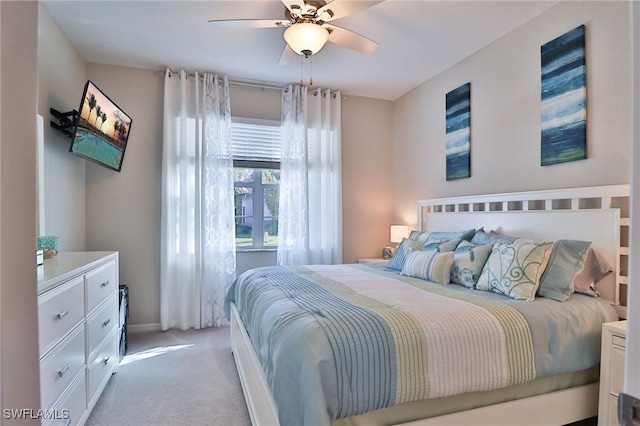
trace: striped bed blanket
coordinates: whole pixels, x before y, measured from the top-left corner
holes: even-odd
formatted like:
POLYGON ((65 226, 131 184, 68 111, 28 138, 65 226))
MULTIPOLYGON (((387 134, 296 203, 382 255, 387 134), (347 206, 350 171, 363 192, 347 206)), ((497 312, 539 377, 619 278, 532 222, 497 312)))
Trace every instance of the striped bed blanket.
MULTIPOLYGON (((235 303, 273 392, 282 425, 327 425, 337 419, 411 401, 456 395, 468 392, 493 390, 532 381, 537 377, 563 372, 564 366, 553 359, 566 355, 566 349, 549 349, 556 339, 560 345, 576 340, 556 337, 557 329, 532 332, 532 323, 539 322, 548 329, 548 312, 530 315, 536 310, 519 309, 518 305, 537 303, 507 300, 502 296, 464 289, 460 286, 445 286, 402 276, 387 270, 359 265, 320 265, 299 267, 268 267, 251 270, 237 278, 227 297, 227 303, 235 303), (537 351, 542 361, 536 364, 537 351)), ((599 341, 588 341, 594 353, 584 366, 577 362, 573 369, 587 368, 599 362, 599 341)), ((586 349, 582 346, 571 350, 582 352, 586 349)), ((591 338, 599 340, 599 333, 591 338)))

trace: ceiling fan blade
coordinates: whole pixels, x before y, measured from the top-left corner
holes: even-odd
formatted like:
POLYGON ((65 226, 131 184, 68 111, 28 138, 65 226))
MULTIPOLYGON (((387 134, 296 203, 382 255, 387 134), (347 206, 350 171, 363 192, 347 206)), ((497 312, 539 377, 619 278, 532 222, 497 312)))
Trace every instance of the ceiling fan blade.
POLYGON ((226 20, 209 20, 208 22, 218 27, 225 28, 276 28, 285 27, 289 25, 289 21, 285 20, 277 20, 255 19, 230 19, 226 20))
POLYGON ((366 37, 352 31, 334 25, 327 24, 322 25, 330 31, 328 40, 339 45, 362 53, 369 54, 373 52, 378 47, 378 43, 366 37))
POLYGON ((304 12, 306 12, 306 5, 304 1, 305 0, 282 0, 282 3, 286 6, 289 11, 299 16, 304 12))
POLYGON ((333 0, 317 10, 318 19, 327 22, 345 17, 383 2, 385 0, 371 1, 333 0))
POLYGON ((279 61, 279 65, 283 66, 292 64, 300 60, 301 56, 297 54, 292 50, 288 44, 286 44, 284 48, 279 61))

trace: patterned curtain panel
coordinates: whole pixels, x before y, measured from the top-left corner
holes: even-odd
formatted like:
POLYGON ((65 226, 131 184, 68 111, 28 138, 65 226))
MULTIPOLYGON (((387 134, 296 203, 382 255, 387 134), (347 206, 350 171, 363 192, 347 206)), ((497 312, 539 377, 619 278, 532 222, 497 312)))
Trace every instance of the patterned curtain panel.
POLYGON ((233 183, 233 163, 231 151, 230 125, 231 121, 228 81, 209 74, 189 76, 183 71, 177 74, 167 70, 165 78, 163 140, 163 164, 161 250, 161 326, 163 330, 174 328, 185 329, 227 325, 223 309, 224 297, 235 276, 235 245, 233 183))
POLYGON ((341 96, 339 91, 316 89, 307 96, 307 87, 291 86, 283 91, 282 104, 282 146, 279 231, 278 265, 309 264, 333 264, 342 263, 341 125, 341 96))
POLYGON ((303 86, 291 85, 282 90, 282 114, 281 133, 282 137, 281 171, 278 234, 279 238, 278 243, 277 261, 279 265, 300 265, 309 263, 309 214, 307 170, 307 131, 306 118, 307 88, 303 86))

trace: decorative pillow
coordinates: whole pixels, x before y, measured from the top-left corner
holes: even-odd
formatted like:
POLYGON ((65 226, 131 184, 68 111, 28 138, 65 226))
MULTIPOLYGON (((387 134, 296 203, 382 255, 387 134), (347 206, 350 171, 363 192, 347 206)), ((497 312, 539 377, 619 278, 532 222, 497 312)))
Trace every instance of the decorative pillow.
POLYGON ((412 230, 409 236, 409 239, 424 242, 422 243, 426 242, 431 232, 425 231, 420 231, 412 230))
POLYGON ((438 252, 453 252, 462 240, 458 239, 451 239, 453 240, 448 240, 436 242, 426 242, 422 250, 424 251, 431 250, 435 250, 438 252))
POLYGON ((419 278, 444 284, 449 284, 450 277, 450 273, 454 257, 454 252, 440 253, 433 251, 422 251, 414 250, 409 252, 401 272, 402 275, 419 278))
POLYGON ((455 250, 453 263, 450 276, 451 283, 461 284, 468 288, 475 288, 477 282, 484 266, 491 253, 493 244, 475 245, 467 241, 462 241, 455 250))
POLYGON ((455 232, 431 232, 428 236, 426 243, 429 243, 441 241, 447 241, 455 239, 466 240, 471 240, 475 233, 475 229, 470 229, 465 231, 455 232))
POLYGON ((402 242, 398 246, 394 255, 390 261, 387 267, 391 269, 402 270, 404 264, 408 253, 412 250, 422 250, 424 243, 419 241, 403 238, 402 242))
POLYGON ((574 290, 576 277, 584 268, 586 258, 591 242, 575 240, 559 240, 554 243, 547 267, 542 276, 538 293, 539 295, 562 302, 566 301, 574 290))
POLYGON ((494 246, 476 285, 476 289, 499 293, 520 300, 533 301, 540 282, 540 278, 548 262, 554 242, 537 241, 526 239, 518 239, 511 243, 501 242, 494 246))
POLYGON ((601 255, 591 248, 589 247, 583 271, 576 276, 574 283, 575 283, 574 290, 575 292, 597 297, 600 295, 595 289, 596 284, 614 270, 612 268, 608 263, 601 255))
POLYGON ((495 244, 502 241, 511 242, 515 241, 518 238, 516 237, 504 235, 492 230, 488 233, 481 229, 474 234, 470 242, 476 245, 492 244, 495 244))

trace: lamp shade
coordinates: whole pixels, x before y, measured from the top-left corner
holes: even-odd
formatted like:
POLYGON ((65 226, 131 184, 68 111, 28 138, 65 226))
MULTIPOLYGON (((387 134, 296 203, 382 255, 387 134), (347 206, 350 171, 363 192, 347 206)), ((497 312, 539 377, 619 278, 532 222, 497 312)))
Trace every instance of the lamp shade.
POLYGON ((408 226, 404 225, 391 225, 390 232, 390 241, 394 243, 399 243, 403 240, 401 239, 408 237, 409 233, 409 231, 408 226))
POLYGON ((315 23, 297 23, 287 28, 284 33, 284 39, 293 51, 300 55, 310 56, 319 52, 327 42, 329 34, 327 29, 315 23))

